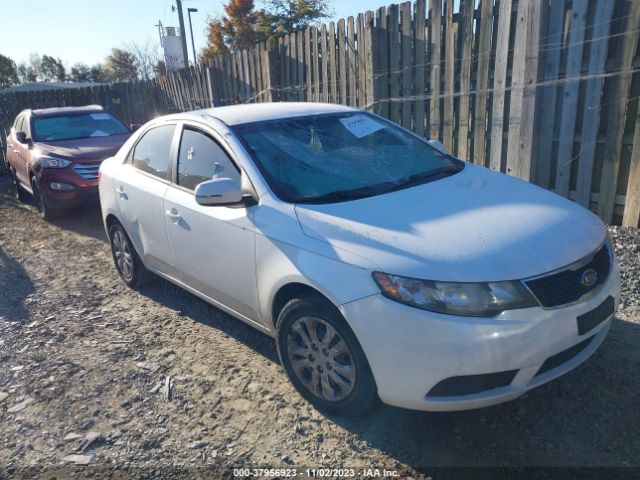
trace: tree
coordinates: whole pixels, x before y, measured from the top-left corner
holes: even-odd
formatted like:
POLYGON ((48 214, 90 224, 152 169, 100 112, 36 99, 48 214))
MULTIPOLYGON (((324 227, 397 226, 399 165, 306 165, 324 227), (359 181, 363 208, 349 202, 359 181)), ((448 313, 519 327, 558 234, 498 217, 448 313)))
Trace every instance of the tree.
POLYGON ((87 65, 83 63, 77 63, 71 67, 70 74, 70 80, 73 82, 92 82, 92 73, 91 68, 87 65))
POLYGON ((61 60, 48 55, 43 55, 41 59, 40 68, 41 76, 41 80, 48 81, 53 81, 64 82, 66 79, 66 70, 61 60))
POLYGON ((10 58, 0 54, 0 90, 13 86, 19 83, 18 70, 16 65, 14 61, 10 58))
POLYGON ((136 68, 138 77, 142 80, 150 80, 156 75, 156 68, 160 58, 157 45, 151 43, 148 41, 143 44, 131 43, 124 46, 123 50, 129 53, 134 59, 134 64, 136 68))
POLYGON ((134 55, 129 52, 119 48, 113 48, 110 54, 106 59, 103 71, 107 80, 110 81, 121 82, 134 81, 138 79, 138 72, 134 55))
POLYGON ((21 63, 18 67, 18 72, 20 79, 23 83, 26 82, 34 82, 43 80, 42 75, 42 61, 41 56, 35 53, 30 54, 28 62, 21 63))
POLYGON ((277 35, 289 34, 298 30, 304 29, 321 20, 330 16, 330 8, 327 0, 267 0, 267 6, 270 17, 270 24, 277 35))
POLYGON ((328 0, 266 0, 266 9, 255 10, 254 0, 230 0, 224 7, 225 14, 220 18, 209 18, 207 32, 208 42, 200 57, 204 60, 231 50, 236 50, 249 47, 259 41, 272 40, 278 37, 307 27, 330 15, 328 0))

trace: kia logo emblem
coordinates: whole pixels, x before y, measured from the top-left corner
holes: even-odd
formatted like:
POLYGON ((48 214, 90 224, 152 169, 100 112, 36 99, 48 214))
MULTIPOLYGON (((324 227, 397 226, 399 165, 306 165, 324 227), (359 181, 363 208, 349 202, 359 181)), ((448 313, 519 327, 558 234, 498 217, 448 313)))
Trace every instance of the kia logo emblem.
POLYGON ((580 280, 582 286, 584 287, 588 287, 592 286, 596 283, 598 276, 597 272, 593 269, 586 269, 582 274, 580 280))

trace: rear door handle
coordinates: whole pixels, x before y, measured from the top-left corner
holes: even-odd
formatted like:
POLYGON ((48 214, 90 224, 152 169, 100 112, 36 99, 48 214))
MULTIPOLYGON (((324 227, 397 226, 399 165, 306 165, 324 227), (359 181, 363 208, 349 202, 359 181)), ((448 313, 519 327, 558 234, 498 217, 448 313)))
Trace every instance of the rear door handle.
POLYGON ((127 195, 122 186, 121 186, 116 189, 116 192, 121 199, 126 199, 128 198, 127 195))
POLYGON ((165 214, 175 222, 177 222, 182 218, 175 208, 173 208, 169 210, 166 210, 165 214))

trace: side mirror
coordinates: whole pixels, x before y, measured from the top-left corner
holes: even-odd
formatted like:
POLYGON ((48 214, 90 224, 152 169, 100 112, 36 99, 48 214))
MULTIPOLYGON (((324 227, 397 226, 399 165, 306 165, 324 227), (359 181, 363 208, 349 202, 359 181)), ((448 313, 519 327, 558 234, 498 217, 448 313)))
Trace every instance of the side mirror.
POLYGON ((195 196, 197 203, 204 206, 227 205, 237 204, 242 202, 243 198, 241 186, 234 180, 227 178, 220 178, 203 182, 198 185, 195 190, 195 196))
POLYGON ((141 124, 137 123, 133 123, 129 125, 130 131, 133 132, 137 131, 141 126, 141 124))
POLYGON ((19 143, 24 144, 28 143, 28 141, 26 133, 23 131, 16 131, 15 134, 16 139, 19 143))
POLYGON ((429 140, 428 142, 430 146, 431 146, 440 152, 446 155, 448 153, 444 145, 438 140, 429 140))

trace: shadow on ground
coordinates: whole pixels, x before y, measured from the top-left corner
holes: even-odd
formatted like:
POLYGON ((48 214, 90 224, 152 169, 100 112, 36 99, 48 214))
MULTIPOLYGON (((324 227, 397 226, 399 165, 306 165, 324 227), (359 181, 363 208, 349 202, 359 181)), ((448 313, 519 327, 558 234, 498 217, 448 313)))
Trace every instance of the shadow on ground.
POLYGON ((71 209, 60 214, 61 215, 50 222, 59 228, 71 231, 83 236, 96 239, 106 243, 107 239, 102 220, 100 208, 99 204, 92 204, 71 209))
POLYGON ((11 257, 0 247, 0 316, 11 321, 24 321, 29 319, 29 314, 25 307, 24 303, 27 297, 35 291, 34 287, 27 273, 20 263, 11 257))

